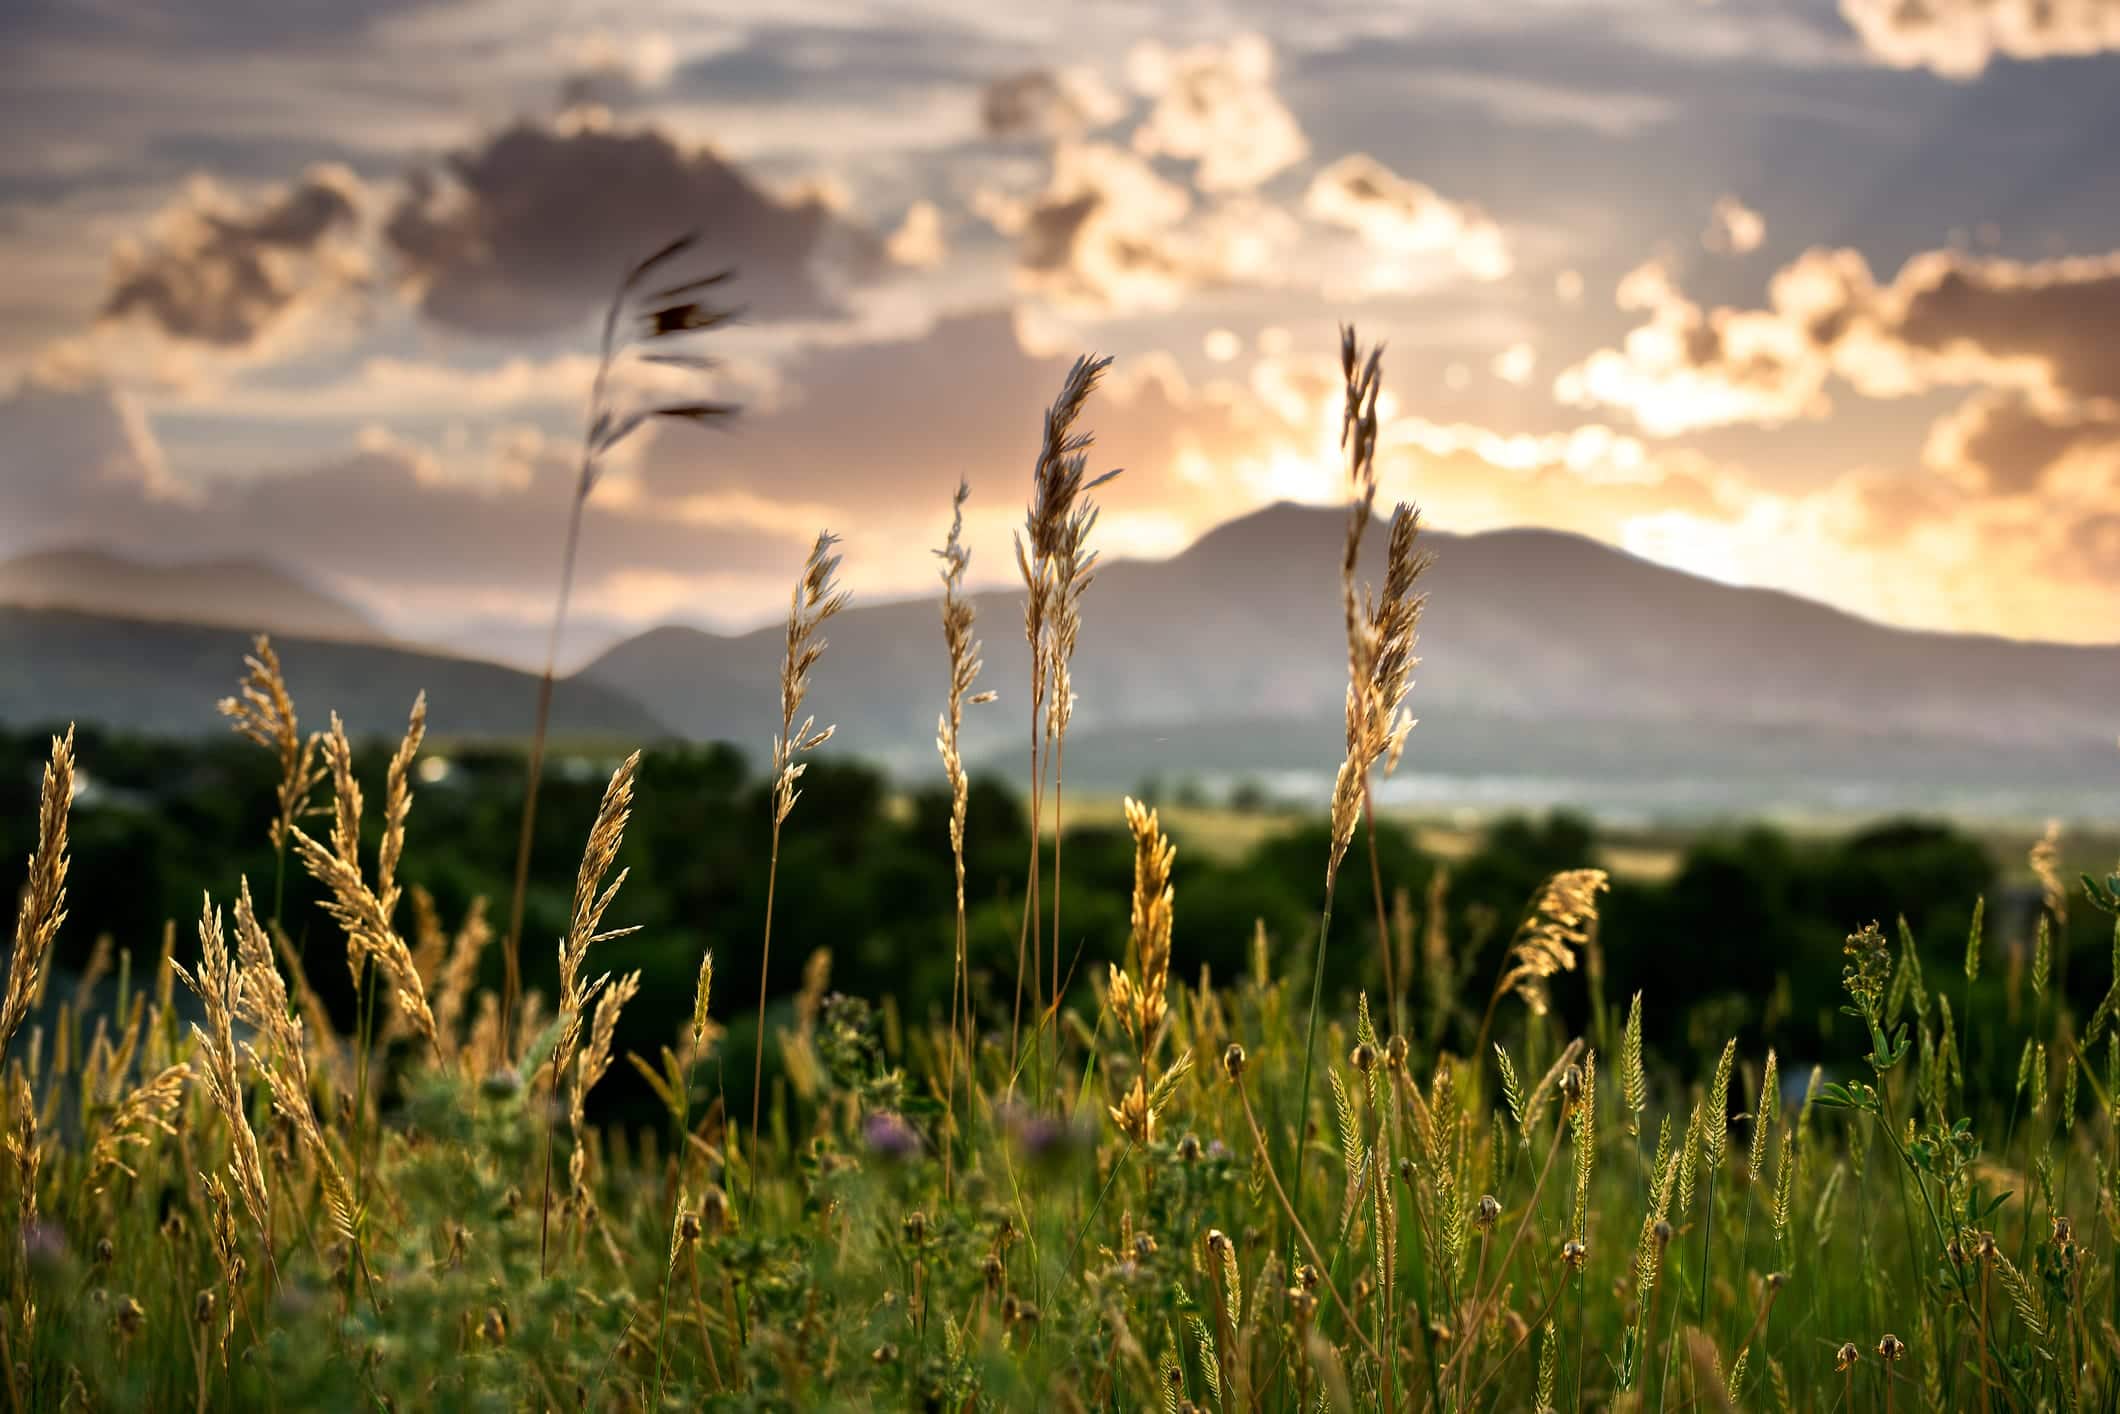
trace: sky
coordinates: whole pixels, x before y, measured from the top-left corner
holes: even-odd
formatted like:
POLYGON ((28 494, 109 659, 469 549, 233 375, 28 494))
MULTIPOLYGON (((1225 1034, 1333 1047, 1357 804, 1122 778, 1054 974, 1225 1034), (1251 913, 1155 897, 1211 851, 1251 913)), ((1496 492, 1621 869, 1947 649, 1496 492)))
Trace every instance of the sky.
POLYGON ((746 627, 777 616, 817 530, 838 532, 857 597, 927 592, 960 476, 977 583, 1009 578, 1044 406, 1077 352, 1116 358, 1089 415, 1097 463, 1126 469, 1102 490, 1105 555, 1171 555, 1217 523, 1278 500, 1338 501, 1336 327, 1386 341, 1381 490, 1456 532, 1529 524, 1577 531, 1695 574, 1791 591, 1899 625, 2098 642, 2120 640, 2120 0, 1239 0, 1013 6, 963 0, 380 0, 14 0, 0 25, 0 552, 94 544, 166 561, 245 556, 292 565, 401 635, 527 655, 550 608, 604 305, 627 263, 687 229, 703 233, 684 275, 728 266, 741 320, 702 339, 712 371, 628 363, 614 385, 621 399, 717 398, 744 408, 724 430, 656 422, 613 454, 586 512, 572 654, 658 621, 746 627))

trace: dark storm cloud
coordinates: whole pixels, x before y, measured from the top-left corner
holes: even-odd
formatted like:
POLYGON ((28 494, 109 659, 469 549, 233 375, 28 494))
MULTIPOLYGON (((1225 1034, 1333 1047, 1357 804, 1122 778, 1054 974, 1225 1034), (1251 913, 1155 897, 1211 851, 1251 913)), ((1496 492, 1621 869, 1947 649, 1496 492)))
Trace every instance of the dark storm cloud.
POLYGON ((162 213, 159 234, 145 243, 126 243, 114 253, 112 284, 99 313, 108 320, 140 316, 174 339, 236 349, 249 345, 300 301, 340 288, 358 277, 358 262, 350 255, 338 261, 322 259, 327 242, 350 231, 358 223, 358 185, 343 169, 319 168, 289 189, 248 209, 212 199, 183 199, 162 213))
POLYGON ((830 288, 833 279, 860 279, 879 268, 875 239, 840 219, 815 196, 781 201, 708 148, 687 148, 660 130, 563 130, 520 122, 413 179, 386 224, 385 238, 418 290, 421 311, 436 322, 475 333, 503 336, 550 330, 579 322, 602 304, 626 263, 674 235, 697 229, 706 262, 735 268, 748 316, 761 320, 832 317, 842 311, 830 288))

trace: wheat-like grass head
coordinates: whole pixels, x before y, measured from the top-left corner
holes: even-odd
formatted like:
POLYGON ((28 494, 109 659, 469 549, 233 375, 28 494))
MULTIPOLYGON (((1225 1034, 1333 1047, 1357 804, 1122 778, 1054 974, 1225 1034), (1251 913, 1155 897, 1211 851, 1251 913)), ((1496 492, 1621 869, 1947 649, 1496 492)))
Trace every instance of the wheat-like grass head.
POLYGON ((260 633, 253 639, 253 652, 244 658, 246 672, 237 696, 223 699, 216 706, 221 715, 230 718, 233 731, 275 754, 280 764, 276 816, 268 829, 274 849, 283 849, 295 821, 309 811, 312 794, 327 773, 316 761, 320 738, 317 734, 302 737, 295 707, 280 662, 268 636, 260 633))
POLYGON ((4 994, 0 996, 0 1054, 4 1051, 43 992, 50 951, 66 915, 66 883, 69 870, 68 833, 75 778, 74 733, 70 726, 64 737, 53 736, 39 794, 38 842, 29 862, 29 877, 18 907, 14 940, 4 994))
POLYGON ((836 579, 841 557, 833 550, 839 539, 828 531, 819 533, 791 597, 780 686, 782 723, 773 743, 775 824, 784 822, 800 794, 796 785, 805 768, 799 757, 829 740, 836 730, 832 725, 818 729, 812 716, 795 725, 809 691, 811 672, 826 646, 821 627, 848 604, 849 594, 838 587, 836 579))
POLYGON ((1568 870, 1552 876, 1540 890, 1511 943, 1508 966, 1497 986, 1497 992, 1513 988, 1535 1015, 1544 1015, 1551 1008, 1546 982, 1558 973, 1576 968, 1576 949, 1586 944, 1597 920, 1597 896, 1608 887, 1608 875, 1601 869, 1568 870))

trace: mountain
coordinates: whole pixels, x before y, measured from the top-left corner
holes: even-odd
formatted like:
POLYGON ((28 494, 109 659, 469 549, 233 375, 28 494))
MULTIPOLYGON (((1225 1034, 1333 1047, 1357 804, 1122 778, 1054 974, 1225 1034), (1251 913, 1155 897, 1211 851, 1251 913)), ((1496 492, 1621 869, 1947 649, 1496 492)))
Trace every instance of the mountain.
MULTIPOLYGON (((252 636, 241 630, 0 605, 0 661, 12 666, 0 679, 0 726, 48 725, 70 720, 159 734, 197 734, 227 730, 214 705, 235 690, 252 636)), ((305 725, 323 727, 335 709, 355 734, 401 733, 409 708, 419 691, 428 693, 431 731, 443 737, 526 738, 531 729, 538 683, 534 674, 401 646, 276 635, 273 641, 305 725)), ((569 678, 557 684, 551 730, 563 737, 607 737, 631 743, 667 736, 669 729, 651 712, 609 685, 569 678)))
MULTIPOLYGON (((2022 785, 2104 791, 2109 813, 2120 810, 2120 650, 1894 629, 1780 592, 1734 587, 1655 565, 1583 537, 1537 529, 1422 535, 1433 555, 1412 708, 1422 720, 1408 757, 1408 773, 1517 781, 1499 791, 1566 796, 1570 780, 1698 794, 1709 809, 1744 778, 1809 799, 1915 803, 1909 792, 2022 785)), ((1148 775, 1330 773, 1338 751, 1346 664, 1337 572, 1345 521, 1339 510, 1279 505, 1223 525, 1171 560, 1107 562, 1086 595, 1075 675, 1079 700, 1066 761, 1069 780, 1122 787, 1148 775)), ((854 607, 832 623, 808 708, 841 728, 834 746, 916 772, 931 769, 945 660, 934 599, 854 607)), ((693 736, 733 738, 762 749, 777 724, 778 627, 731 638, 666 626, 614 647, 585 670, 693 736)), ((1001 703, 967 712, 966 751, 1022 770, 1027 664, 1018 591, 976 595, 987 666, 980 685, 1001 691, 1001 703)), ((1380 581, 1386 528, 1375 526, 1365 546, 1364 576, 1380 581)))
POLYGON ((361 613, 292 573, 271 564, 242 560, 168 564, 147 563, 94 547, 34 551, 0 563, 0 604, 39 609, 64 609, 125 619, 203 624, 329 639, 372 640, 383 636, 361 613))

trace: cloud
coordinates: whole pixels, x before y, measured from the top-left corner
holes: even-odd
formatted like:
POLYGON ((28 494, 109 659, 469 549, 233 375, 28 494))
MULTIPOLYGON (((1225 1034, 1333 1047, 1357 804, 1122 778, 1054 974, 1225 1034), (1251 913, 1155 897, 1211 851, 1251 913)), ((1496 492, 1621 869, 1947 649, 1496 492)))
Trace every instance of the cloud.
POLYGON ((2031 60, 2120 50, 2120 6, 2109 0, 1841 0, 1840 10, 1874 57, 1897 68, 1925 68, 1954 79, 1976 78, 1996 57, 2031 60))
POLYGON ((1736 197, 1727 195, 1718 199, 1711 211, 1709 223, 1702 236, 1703 247, 1713 252, 1733 254, 1746 254, 1758 249, 1765 239, 1766 227, 1763 216, 1736 197))
MULTIPOLYGON (((12 502, 17 519, 0 518, 0 523, 26 527, 45 513, 41 507, 93 508, 114 492, 133 499, 160 501, 179 499, 180 490, 170 478, 163 453, 137 403, 130 397, 92 382, 33 377, 24 379, 0 399, 0 503, 12 502)), ((83 517, 73 528, 83 533, 94 530, 93 517, 83 517)))
POLYGON ((2051 489, 2068 462, 2120 462, 2120 420, 2046 411, 2022 393, 2006 391, 1979 393, 1932 425, 1922 451, 1922 463, 1970 491, 1998 495, 2028 495, 2051 489))
MULTIPOLYGON (((1619 349, 1602 349, 1557 375, 1554 390, 1558 401, 1578 406, 1605 406, 1627 410, 1646 431, 1662 436, 1735 423, 1774 425, 1799 417, 1821 415, 1827 405, 1823 389, 1830 368, 1800 323, 1779 306, 1765 311, 1707 310, 1682 295, 1662 263, 1653 261, 1630 272, 1617 287, 1619 308, 1648 314, 1647 322, 1629 331, 1619 349)), ((1784 293, 1777 276, 1776 297, 1784 293)))
POLYGON ((1137 44, 1128 56, 1129 75, 1137 90, 1155 101, 1150 114, 1133 135, 1133 149, 1145 156, 1167 156, 1195 162, 1194 183, 1205 192, 1248 192, 1304 158, 1310 149, 1301 129, 1272 86, 1274 59, 1272 47, 1262 36, 1248 33, 1223 44, 1205 44, 1174 51, 1152 40, 1137 44))
POLYGON ((656 29, 620 36, 602 28, 560 35, 553 43, 553 54, 563 71, 562 102, 566 107, 653 94, 667 87, 677 67, 678 51, 670 36, 656 29))
POLYGON ((437 323, 479 334, 505 336, 567 328, 599 309, 625 264, 677 234, 700 230, 704 259, 739 271, 734 291, 754 321, 837 316, 841 311, 832 283, 871 275, 881 260, 874 239, 841 219, 819 198, 777 199, 708 148, 688 148, 657 128, 622 130, 594 126, 548 126, 517 123, 411 180, 384 233, 417 292, 421 310, 437 323))
POLYGON ((1168 310, 1197 288, 1278 283, 1284 276, 1281 258, 1300 238, 1296 221, 1279 208, 1251 196, 1235 196, 1201 205, 1186 187, 1163 177, 1139 156, 1109 144, 1063 142, 1056 147, 1046 189, 1026 202, 988 191, 974 205, 999 231, 1017 238, 1017 284, 1058 304, 1086 312, 1168 310))
POLYGON ((1490 365, 1495 377, 1515 386, 1524 386, 1528 384, 1536 366, 1537 358, 1536 351, 1528 343, 1516 343, 1496 355, 1490 365))
POLYGON ((1092 69, 1072 68, 1063 70, 1029 69, 991 80, 980 93, 981 127, 989 137, 1008 139, 1031 137, 1051 140, 1079 136, 1117 121, 1125 112, 1125 101, 1112 91, 1092 69))
POLYGON ((1395 257, 1418 258, 1441 255, 1453 261, 1465 272, 1483 280, 1496 280, 1510 273, 1511 260, 1500 228, 1474 206, 1453 202, 1422 183, 1400 176, 1367 154, 1349 154, 1315 174, 1304 197, 1304 212, 1317 221, 1358 233, 1371 248, 1395 257))
POLYGON ((1815 248, 1774 275, 1765 309, 1703 308, 1680 292, 1660 262, 1640 267, 1621 283, 1619 305, 1649 315, 1616 349, 1601 349, 1559 375, 1554 390, 1562 402, 1623 408, 1658 436, 1738 423, 1771 424, 1826 415, 1828 382, 1837 377, 1868 398, 1906 397, 1938 387, 1994 387, 2019 389, 2049 410, 2120 403, 2120 369, 2107 352, 2120 337, 2120 253, 2032 262, 1980 258, 1954 251, 1929 251, 1912 256, 1889 284, 1880 284, 1858 251, 1815 248))
POLYGON ((909 207, 901 225, 885 242, 885 252, 894 263, 916 269, 932 269, 942 264, 948 253, 940 211, 931 201, 919 200, 909 207))
POLYGON ((302 310, 364 282, 367 264, 354 239, 364 193, 358 178, 342 166, 313 166, 299 182, 245 204, 202 177, 152 219, 146 239, 122 239, 112 253, 110 285, 99 314, 108 321, 142 320, 172 340, 233 351, 250 347, 302 310))

